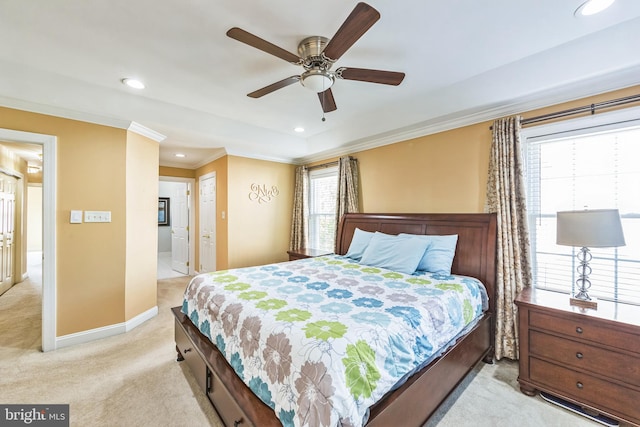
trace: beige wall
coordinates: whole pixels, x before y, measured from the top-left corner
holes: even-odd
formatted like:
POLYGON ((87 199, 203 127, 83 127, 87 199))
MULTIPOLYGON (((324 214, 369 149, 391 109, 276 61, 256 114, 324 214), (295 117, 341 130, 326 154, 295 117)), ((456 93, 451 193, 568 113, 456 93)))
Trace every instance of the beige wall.
POLYGON ((229 156, 228 198, 229 204, 228 224, 229 230, 229 264, 230 268, 286 261, 290 234, 295 166, 287 164, 229 156), (260 201, 250 195, 254 184, 268 189, 277 188, 278 194, 269 200, 260 201))
MULTIPOLYGON (((398 213, 421 212, 483 212, 485 203, 489 156, 491 144, 490 122, 485 122, 351 154, 360 161, 361 211, 366 212, 398 213)), ((625 89, 523 113, 520 114, 526 118, 632 95, 640 93, 640 85, 625 89)))
POLYGON ((154 141, 133 132, 127 132, 126 164, 126 250, 125 295, 125 320, 129 320, 138 315, 156 306, 157 302, 157 253, 158 173, 159 145, 154 141))
POLYGON ((42 232, 43 208, 42 198, 43 194, 41 185, 29 185, 27 191, 28 195, 27 200, 28 200, 26 209, 27 213, 27 251, 42 251, 42 240, 43 236, 42 232))
POLYGON ((159 166, 159 176, 177 177, 182 178, 195 178, 195 170, 182 168, 159 166))
MULTIPOLYGON (((60 336, 121 323, 134 313, 125 314, 127 251, 127 233, 136 233, 137 239, 155 241, 155 234, 149 234, 144 227, 139 231, 127 227, 127 131, 110 127, 0 107, 0 127, 16 130, 57 136, 56 252, 57 270, 57 316, 56 335, 60 336), (69 224, 70 210, 111 210, 112 223, 69 224)), ((154 166, 154 179, 147 173, 136 185, 150 186, 157 191, 157 157, 150 160, 154 166)))
POLYGON ((491 136, 488 124, 483 123, 406 141, 352 154, 359 161, 361 197, 361 208, 362 212, 400 213, 423 212, 482 212, 484 203, 491 136))

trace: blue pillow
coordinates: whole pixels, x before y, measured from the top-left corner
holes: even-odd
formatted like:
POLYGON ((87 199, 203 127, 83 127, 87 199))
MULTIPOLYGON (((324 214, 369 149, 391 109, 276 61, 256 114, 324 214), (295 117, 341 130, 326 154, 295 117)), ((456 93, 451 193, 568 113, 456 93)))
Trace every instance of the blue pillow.
POLYGON ((345 256, 353 259, 358 261, 362 258, 363 254, 374 234, 374 232, 369 232, 356 228, 351 242, 348 250, 345 256))
POLYGON ((376 232, 371 239, 364 253, 360 262, 362 264, 384 268, 408 274, 414 273, 429 244, 426 240, 403 237, 376 232))
POLYGON ((457 243, 458 235, 425 235, 399 234, 402 236, 415 238, 426 241, 429 245, 422 258, 417 268, 418 271, 425 271, 433 273, 444 274, 448 275, 451 274, 451 268, 457 243))

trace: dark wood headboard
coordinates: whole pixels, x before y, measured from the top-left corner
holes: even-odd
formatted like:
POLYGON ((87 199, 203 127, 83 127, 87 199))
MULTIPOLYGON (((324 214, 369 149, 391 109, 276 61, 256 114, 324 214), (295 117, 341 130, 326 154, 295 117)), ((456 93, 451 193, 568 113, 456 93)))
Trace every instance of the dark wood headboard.
POLYGON ((432 235, 445 235, 458 234, 458 240, 451 273, 475 277, 485 283, 490 299, 490 311, 494 313, 495 299, 497 225, 496 214, 359 214, 345 214, 342 218, 339 225, 336 242, 336 254, 343 255, 347 252, 356 228, 366 231, 378 231, 388 234, 397 234, 402 233, 432 235))

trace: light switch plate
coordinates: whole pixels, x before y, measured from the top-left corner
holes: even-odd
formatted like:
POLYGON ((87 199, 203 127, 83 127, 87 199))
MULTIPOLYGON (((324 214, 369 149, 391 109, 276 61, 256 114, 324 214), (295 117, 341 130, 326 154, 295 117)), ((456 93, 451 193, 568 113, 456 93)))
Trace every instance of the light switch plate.
POLYGON ((80 210, 71 210, 70 215, 70 223, 74 224, 78 223, 82 223, 82 211, 80 210))
POLYGON ((111 211, 85 211, 84 220, 87 223, 95 223, 99 222, 106 223, 111 222, 111 211))

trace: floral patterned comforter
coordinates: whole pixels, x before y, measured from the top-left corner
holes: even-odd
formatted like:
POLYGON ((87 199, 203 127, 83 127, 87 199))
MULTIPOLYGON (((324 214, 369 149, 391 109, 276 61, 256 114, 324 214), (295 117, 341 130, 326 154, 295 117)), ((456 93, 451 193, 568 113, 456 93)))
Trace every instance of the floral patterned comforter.
POLYGON ((361 426, 368 418, 368 408, 444 348, 482 313, 487 301, 486 290, 478 280, 464 276, 408 275, 380 268, 365 266, 336 254, 320 257, 276 264, 208 273, 194 277, 185 291, 182 310, 191 320, 219 349, 239 376, 258 397, 273 409, 284 426, 361 426))

